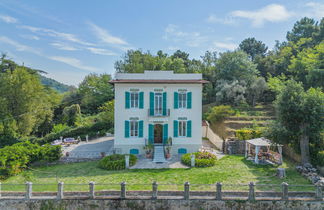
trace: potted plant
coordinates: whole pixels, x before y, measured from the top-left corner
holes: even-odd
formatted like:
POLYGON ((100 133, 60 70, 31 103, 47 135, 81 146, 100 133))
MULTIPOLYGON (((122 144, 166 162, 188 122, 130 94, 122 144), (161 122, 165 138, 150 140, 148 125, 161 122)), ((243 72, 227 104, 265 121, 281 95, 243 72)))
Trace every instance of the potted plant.
POLYGON ((166 155, 165 153, 166 159, 169 159, 171 155, 170 153, 171 149, 171 146, 167 146, 165 147, 166 149, 166 155))
POLYGON ((143 148, 145 151, 146 158, 152 158, 152 153, 153 145, 151 144, 147 144, 149 145, 145 145, 143 148))

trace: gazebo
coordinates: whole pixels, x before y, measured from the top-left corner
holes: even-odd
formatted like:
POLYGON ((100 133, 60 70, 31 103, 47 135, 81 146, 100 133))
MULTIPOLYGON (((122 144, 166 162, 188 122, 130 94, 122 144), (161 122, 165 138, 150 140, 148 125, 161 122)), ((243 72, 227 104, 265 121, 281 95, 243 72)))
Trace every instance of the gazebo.
POLYGON ((283 161, 282 154, 282 145, 271 142, 270 140, 263 137, 260 138, 253 139, 249 140, 246 140, 245 147, 245 157, 247 158, 252 156, 253 157, 254 155, 254 162, 257 164, 261 163, 260 162, 260 157, 268 161, 277 163, 281 165, 283 161), (271 151, 271 148, 276 148, 278 149, 278 153, 271 151), (262 151, 262 149, 264 149, 267 151, 262 151))

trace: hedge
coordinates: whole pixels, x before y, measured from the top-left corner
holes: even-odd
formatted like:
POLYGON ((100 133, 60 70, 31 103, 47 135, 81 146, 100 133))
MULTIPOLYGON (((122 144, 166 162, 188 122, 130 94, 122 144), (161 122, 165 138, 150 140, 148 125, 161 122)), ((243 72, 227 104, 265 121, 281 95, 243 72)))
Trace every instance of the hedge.
POLYGON ((51 133, 42 138, 35 140, 39 143, 42 144, 49 143, 57 139, 60 139, 61 136, 65 138, 66 137, 72 137, 76 138, 79 136, 84 140, 87 134, 90 138, 96 137, 99 131, 99 136, 104 136, 106 132, 112 132, 113 134, 113 130, 109 124, 101 122, 98 122, 88 126, 82 126, 74 128, 68 128, 60 132, 55 133, 51 133))
POLYGON ((247 140, 256 138, 260 138, 262 136, 262 132, 260 130, 246 129, 239 129, 241 130, 236 130, 235 132, 235 136, 240 140, 247 140))
POLYGON ((191 155, 194 154, 195 156, 195 167, 210 167, 215 165, 217 158, 215 155, 208 152, 197 152, 193 153, 190 153, 182 155, 181 160, 182 163, 188 166, 191 166, 191 155))
MULTIPOLYGON (((99 161, 98 165, 99 167, 100 168, 108 170, 121 170, 125 169, 125 155, 118 154, 114 154, 105 157, 99 161)), ((130 158, 129 165, 131 166, 135 165, 137 161, 137 157, 135 155, 131 154, 130 153, 130 158)))
POLYGON ((25 142, 17 143, 13 145, 4 147, 0 149, 0 178, 6 178, 4 177, 15 175, 19 173, 30 164, 36 161, 49 161, 49 162, 57 160, 61 157, 61 146, 57 146, 47 145, 41 146, 37 144, 33 144, 27 141, 25 142))

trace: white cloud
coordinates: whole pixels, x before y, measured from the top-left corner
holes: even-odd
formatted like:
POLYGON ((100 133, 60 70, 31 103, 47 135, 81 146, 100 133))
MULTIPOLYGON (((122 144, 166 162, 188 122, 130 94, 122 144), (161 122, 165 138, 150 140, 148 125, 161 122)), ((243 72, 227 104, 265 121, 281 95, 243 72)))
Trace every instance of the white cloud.
POLYGON ((19 36, 21 36, 21 37, 26 39, 33 40, 39 40, 41 39, 37 36, 28 34, 23 34, 19 36))
POLYGON ((229 50, 234 50, 238 47, 237 44, 231 43, 215 42, 213 42, 213 46, 217 49, 220 50, 218 49, 229 50))
POLYGON ((213 14, 211 14, 206 20, 207 22, 212 23, 219 23, 227 25, 232 25, 236 24, 236 21, 234 17, 232 16, 227 16, 224 18, 220 18, 213 14))
POLYGON ((16 23, 19 21, 15 18, 7 15, 0 15, 0 20, 6 23, 16 23))
POLYGON ((0 42, 10 45, 16 48, 17 51, 23 51, 33 53, 39 55, 41 55, 41 52, 38 50, 33 48, 26 45, 21 44, 17 42, 16 41, 4 36, 0 36, 0 42))
POLYGON ((67 44, 65 44, 57 42, 54 42, 50 44, 52 46, 56 48, 56 49, 68 51, 74 51, 78 50, 78 49, 74 47, 67 44))
POLYGON ((187 46, 192 47, 198 47, 200 46, 207 41, 207 37, 203 36, 198 32, 185 32, 180 30, 178 26, 173 24, 169 24, 166 28, 165 31, 165 35, 162 37, 166 40, 168 40, 172 41, 176 43, 183 43, 187 46))
POLYGON ((231 16, 249 19, 251 20, 254 27, 258 27, 262 26, 265 22, 279 22, 284 21, 288 19, 292 16, 293 16, 293 13, 288 11, 284 6, 277 4, 270 4, 258 10, 253 11, 249 11, 239 10, 231 12, 231 16))
POLYGON ((320 19, 320 18, 324 17, 324 3, 313 2, 309 2, 304 5, 310 9, 311 10, 304 15, 305 16, 312 17, 320 19))
POLYGON ((97 37, 97 38, 103 42, 108 44, 119 45, 128 45, 128 43, 122 39, 118 37, 112 35, 106 30, 90 22, 88 22, 88 23, 93 31, 97 37))
POLYGON ((91 53, 95 54, 102 55, 117 55, 117 54, 111 51, 104 49, 100 48, 88 47, 89 48, 85 48, 88 49, 91 53))
POLYGON ((20 27, 31 31, 35 33, 40 33, 38 34, 46 35, 68 41, 76 43, 83 45, 89 46, 93 46, 96 44, 91 43, 81 40, 74 35, 74 34, 59 32, 51 29, 35 27, 25 25, 20 27))
POLYGON ((49 59, 60 62, 64 63, 71 66, 79 69, 88 71, 92 72, 96 72, 100 70, 94 67, 84 65, 80 60, 75 58, 69 57, 54 56, 50 56, 49 59))

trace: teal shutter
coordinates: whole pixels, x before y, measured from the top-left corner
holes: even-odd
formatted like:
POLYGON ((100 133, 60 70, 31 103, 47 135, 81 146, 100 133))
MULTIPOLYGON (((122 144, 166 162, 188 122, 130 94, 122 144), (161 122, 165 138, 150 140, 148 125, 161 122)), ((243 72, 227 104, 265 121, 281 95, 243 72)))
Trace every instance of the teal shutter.
POLYGON ((150 92, 150 111, 149 112, 150 116, 154 116, 154 92, 150 92))
POLYGON ((166 144, 168 139, 168 124, 164 124, 163 127, 163 144, 166 144))
POLYGON ((139 108, 142 109, 144 108, 144 92, 140 92, 139 95, 139 108))
POLYGON ((130 108, 130 92, 125 92, 125 108, 128 109, 130 108))
POLYGON ((163 111, 162 109, 163 113, 163 116, 167 116, 167 93, 165 92, 163 92, 163 100, 162 98, 163 102, 162 101, 163 105, 163 111))
POLYGON ((178 121, 176 120, 175 119, 173 124, 174 130, 174 136, 173 134, 174 137, 178 137, 178 121))
POLYGON ((149 143, 152 144, 153 144, 154 140, 154 125, 153 124, 149 124, 149 143))
POLYGON ((140 121, 139 122, 139 137, 143 137, 143 120, 142 120, 140 121))
POLYGON ((178 92, 174 92, 174 109, 178 109, 178 92))
POLYGON ((129 138, 129 132, 130 134, 129 130, 129 126, 130 122, 129 121, 125 121, 125 127, 124 125, 125 129, 124 131, 125 133, 125 138, 129 138))
POLYGON ((187 137, 191 137, 192 135, 191 136, 192 131, 191 133, 192 128, 191 130, 192 125, 192 121, 190 120, 188 121, 187 122, 187 137))
POLYGON ((192 108, 192 92, 188 92, 187 95, 187 108, 190 109, 192 108))

